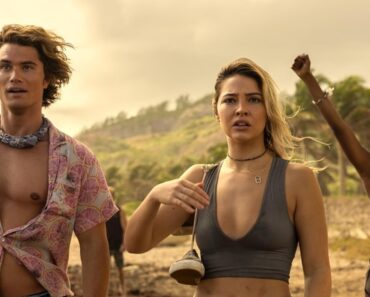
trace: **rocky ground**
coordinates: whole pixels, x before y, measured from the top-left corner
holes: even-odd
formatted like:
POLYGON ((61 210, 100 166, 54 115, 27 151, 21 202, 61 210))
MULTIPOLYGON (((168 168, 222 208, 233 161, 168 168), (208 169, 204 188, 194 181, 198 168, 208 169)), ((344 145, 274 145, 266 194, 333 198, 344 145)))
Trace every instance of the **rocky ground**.
MULTIPOLYGON (((364 275, 367 269, 370 255, 370 227, 368 222, 370 217, 370 202, 366 199, 326 198, 325 203, 330 245, 330 257, 332 269, 333 297, 358 297, 363 296, 364 275)), ((126 264, 125 268, 126 282, 128 297, 136 296, 157 297, 191 297, 195 288, 178 284, 167 275, 170 264, 179 258, 190 248, 190 237, 181 237, 171 237, 158 247, 144 254, 138 255, 125 253, 126 264)), ((71 245, 70 272, 72 283, 76 296, 80 296, 80 265, 78 243, 74 238, 71 245)), ((290 286, 293 297, 303 297, 303 287, 304 283, 300 256, 298 251, 292 267, 290 286)), ((116 272, 112 268, 111 277, 110 292, 109 296, 121 296, 116 272)))

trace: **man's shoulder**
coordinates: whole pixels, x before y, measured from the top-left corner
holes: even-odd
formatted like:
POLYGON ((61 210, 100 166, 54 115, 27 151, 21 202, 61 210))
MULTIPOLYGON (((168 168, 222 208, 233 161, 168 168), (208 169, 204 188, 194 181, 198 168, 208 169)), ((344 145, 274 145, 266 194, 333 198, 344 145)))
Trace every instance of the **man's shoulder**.
POLYGON ((79 157, 83 159, 86 157, 93 158, 91 157, 95 158, 95 155, 89 147, 85 144, 79 140, 74 137, 71 136, 60 130, 54 126, 52 126, 51 129, 51 141, 53 145, 58 146, 59 144, 63 144, 67 146, 67 150, 71 151, 78 155, 79 157))

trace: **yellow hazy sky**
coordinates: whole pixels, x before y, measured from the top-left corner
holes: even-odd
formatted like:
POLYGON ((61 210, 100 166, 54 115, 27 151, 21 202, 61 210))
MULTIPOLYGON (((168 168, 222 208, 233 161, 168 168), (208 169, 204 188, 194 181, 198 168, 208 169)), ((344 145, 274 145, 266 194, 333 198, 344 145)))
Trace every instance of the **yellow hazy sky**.
POLYGON ((75 49, 68 51, 74 71, 70 84, 62 89, 62 99, 45 110, 45 114, 61 129, 74 136, 82 129, 124 111, 132 116, 141 108, 167 100, 173 100, 186 93, 194 100, 213 91, 214 80, 221 66, 236 58, 244 56, 252 59, 271 73, 282 91, 292 92, 297 78, 290 68, 292 62, 296 55, 304 52, 310 54, 314 69, 335 81, 354 74, 362 76, 368 86, 370 81, 370 0, 362 0, 180 0, 65 0, 61 1, 45 0, 19 0, 15 1, 1 1, 0 12, 0 26, 11 23, 39 25, 56 32, 74 45, 75 49))

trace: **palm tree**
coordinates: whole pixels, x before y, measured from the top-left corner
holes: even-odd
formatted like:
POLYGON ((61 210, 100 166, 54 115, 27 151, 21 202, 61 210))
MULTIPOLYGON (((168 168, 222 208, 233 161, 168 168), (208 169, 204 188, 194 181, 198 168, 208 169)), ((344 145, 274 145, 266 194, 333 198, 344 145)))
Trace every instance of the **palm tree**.
MULTIPOLYGON (((296 85, 296 89, 294 95, 288 99, 290 104, 289 110, 292 110, 298 106, 301 110, 298 115, 290 120, 291 124, 297 136, 311 136, 324 142, 330 144, 334 144, 331 146, 323 146, 311 141, 305 141, 305 155, 316 160, 323 160, 318 164, 327 167, 327 173, 332 180, 338 175, 338 193, 343 196, 349 192, 346 181, 348 177, 355 179, 357 183, 361 183, 358 175, 350 175, 348 170, 349 162, 345 157, 340 146, 330 131, 329 127, 311 102, 311 98, 302 81, 299 81, 296 85)), ((353 129, 360 140, 365 146, 369 147, 370 141, 370 89, 364 86, 364 80, 357 76, 350 76, 338 82, 333 84, 324 76, 318 74, 318 80, 321 85, 334 85, 334 91, 332 99, 338 111, 343 118, 353 129)), ((325 183, 320 178, 328 181, 326 174, 321 173, 318 178, 324 193, 328 190, 325 183)))

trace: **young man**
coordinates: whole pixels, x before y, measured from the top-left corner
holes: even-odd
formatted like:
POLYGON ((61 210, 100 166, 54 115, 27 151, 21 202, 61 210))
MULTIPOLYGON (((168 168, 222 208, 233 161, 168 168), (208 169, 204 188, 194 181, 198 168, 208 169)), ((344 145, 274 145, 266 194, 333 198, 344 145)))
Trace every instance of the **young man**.
POLYGON ((58 98, 60 86, 69 82, 71 71, 68 59, 65 54, 65 48, 70 45, 57 35, 42 28, 34 26, 9 25, 3 27, 0 33, 0 93, 1 107, 0 130, 0 296, 7 297, 34 296, 72 296, 66 272, 70 240, 73 230, 76 234, 80 243, 83 277, 83 286, 84 296, 106 296, 109 273, 109 259, 108 244, 106 238, 105 223, 117 210, 113 202, 101 169, 95 157, 85 146, 56 129, 42 114, 42 107, 50 105, 58 98))

